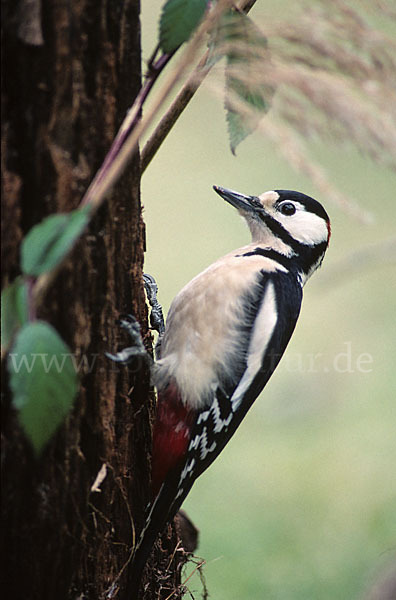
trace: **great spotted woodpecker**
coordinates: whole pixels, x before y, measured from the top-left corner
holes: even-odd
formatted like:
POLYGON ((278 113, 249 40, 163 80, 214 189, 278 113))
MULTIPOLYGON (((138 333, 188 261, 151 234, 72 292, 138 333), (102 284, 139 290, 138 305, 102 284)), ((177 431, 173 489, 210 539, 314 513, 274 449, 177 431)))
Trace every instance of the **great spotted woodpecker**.
MULTIPOLYGON (((284 352, 295 327, 301 306, 303 285, 323 261, 331 234, 329 217, 320 203, 305 194, 286 190, 269 191, 257 196, 249 196, 219 187, 213 187, 219 195, 237 209, 250 227, 252 242, 220 258, 185 286, 172 302, 164 329, 159 318, 160 342, 159 356, 152 369, 153 378, 158 394, 157 414, 153 432, 152 469, 152 501, 148 508, 147 520, 135 552, 132 569, 137 590, 145 563, 157 536, 175 515, 189 492, 196 478, 208 468, 229 441, 249 409, 266 384, 284 352)), ((145 351, 141 341, 137 340, 134 347, 111 357, 123 361, 145 351)), ((152 282, 145 280, 151 292, 151 304, 155 306, 153 317, 160 315, 152 282)), ((137 325, 132 319, 122 322, 136 339, 137 325)))

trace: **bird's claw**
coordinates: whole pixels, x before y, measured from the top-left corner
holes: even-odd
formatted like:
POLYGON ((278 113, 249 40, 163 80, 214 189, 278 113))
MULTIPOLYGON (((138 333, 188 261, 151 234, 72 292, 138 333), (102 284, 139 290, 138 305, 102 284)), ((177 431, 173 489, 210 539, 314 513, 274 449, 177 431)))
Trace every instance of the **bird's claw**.
POLYGON ((132 345, 114 354, 106 352, 104 353, 110 359, 116 362, 127 364, 137 358, 143 358, 147 359, 149 356, 144 346, 141 335, 141 330, 140 325, 134 316, 130 314, 126 315, 122 315, 117 321, 118 325, 127 331, 132 341, 132 345))
POLYGON ((165 329, 165 326, 162 308, 160 304, 157 299, 158 286, 153 276, 144 273, 143 278, 148 301, 151 307, 150 324, 152 329, 157 330, 161 337, 165 329))
POLYGON ((157 300, 158 286, 153 276, 152 276, 148 274, 143 274, 144 285, 148 300, 151 306, 154 301, 154 304, 157 300))

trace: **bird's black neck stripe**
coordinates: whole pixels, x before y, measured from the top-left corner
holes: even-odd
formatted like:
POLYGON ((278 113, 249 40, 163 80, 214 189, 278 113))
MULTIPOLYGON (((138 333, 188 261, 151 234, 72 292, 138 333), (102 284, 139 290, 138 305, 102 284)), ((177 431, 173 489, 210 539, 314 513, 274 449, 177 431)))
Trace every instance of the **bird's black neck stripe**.
POLYGON ((272 260, 277 262, 288 270, 290 269, 290 258, 280 253, 273 249, 269 248, 256 247, 254 250, 243 254, 242 256, 249 256, 258 255, 266 257, 272 260))
POLYGON ((312 267, 316 267, 320 266, 321 259, 324 255, 327 247, 327 241, 313 246, 308 246, 300 243, 297 250, 296 254, 289 257, 271 248, 263 248, 258 246, 253 250, 240 255, 244 257, 249 256, 257 255, 266 257, 278 263, 289 271, 292 272, 300 272, 306 274, 306 275, 311 271, 312 267))
POLYGON ((259 212, 259 217, 266 225, 271 231, 275 235, 282 241, 287 245, 297 254, 299 253, 302 244, 295 239, 278 221, 265 212, 259 212))

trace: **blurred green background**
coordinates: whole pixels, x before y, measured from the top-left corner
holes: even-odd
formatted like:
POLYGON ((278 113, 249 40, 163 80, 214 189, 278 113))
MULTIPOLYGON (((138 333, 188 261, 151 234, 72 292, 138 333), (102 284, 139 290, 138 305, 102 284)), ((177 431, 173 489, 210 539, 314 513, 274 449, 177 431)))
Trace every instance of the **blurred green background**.
MULTIPOLYGON (((252 194, 275 188, 296 189, 322 200, 332 218, 333 236, 323 267, 306 286, 301 317, 284 359, 227 448, 194 487, 183 507, 200 530, 200 543, 197 554, 206 560, 205 575, 210 596, 215 600, 308 600, 360 599, 395 557, 396 547, 396 270, 385 248, 368 264, 353 259, 341 278, 339 268, 357 252, 396 234, 396 175, 364 159, 352 147, 329 148, 319 143, 310 146, 313 155, 326 166, 331 182, 375 216, 372 225, 361 225, 318 194, 311 182, 291 169, 268 141, 256 133, 241 144, 235 157, 229 151, 223 104, 202 88, 180 119, 142 179, 142 199, 147 230, 147 249, 145 270, 156 277, 165 311, 180 288, 216 258, 249 241, 249 233, 235 211, 210 189, 215 184, 252 194)), ((147 60, 155 44, 161 1, 151 1, 142 5, 143 58, 147 60)), ((267 11, 290 10, 296 3, 259 0, 251 15, 258 23, 267 11)), ((188 583, 199 598, 200 581, 194 576, 188 583)))

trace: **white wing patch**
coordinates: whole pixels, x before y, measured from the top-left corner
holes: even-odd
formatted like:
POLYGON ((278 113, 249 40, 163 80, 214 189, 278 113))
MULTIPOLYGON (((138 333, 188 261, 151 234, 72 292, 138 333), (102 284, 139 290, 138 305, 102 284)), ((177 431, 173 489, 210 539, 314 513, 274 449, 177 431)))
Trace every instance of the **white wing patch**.
MULTIPOLYGON (((209 409, 200 413, 197 420, 197 424, 199 424, 204 421, 207 421, 208 418, 210 413, 210 411, 209 409)), ((190 445, 191 447, 191 443, 190 441, 190 445)))
POLYGON ((218 434, 224 427, 227 428, 231 421, 234 413, 230 411, 230 412, 227 418, 223 419, 221 418, 221 414, 218 399, 219 398, 215 397, 210 409, 213 415, 214 427, 213 431, 218 434))
POLYGON ((196 461, 195 458, 192 458, 191 460, 187 462, 181 474, 180 481, 182 481, 192 470, 194 466, 196 461))
MULTIPOLYGON (((202 431, 193 438, 190 442, 188 449, 188 451, 195 449, 200 449, 200 459, 203 460, 206 458, 207 454, 213 451, 216 447, 216 443, 214 441, 209 447, 208 445, 207 432, 207 428, 208 427, 204 426, 202 431)), ((188 472, 188 470, 184 473, 185 469, 184 469, 181 476, 181 481, 185 478, 188 472)))
POLYGON ((276 302, 275 291, 273 283, 269 282, 258 314, 255 320, 248 350, 247 368, 231 398, 232 408, 234 412, 236 411, 262 364, 263 358, 272 335, 276 326, 278 316, 276 302))
MULTIPOLYGON (((211 406, 206 410, 201 412, 198 417, 196 425, 200 425, 199 430, 191 440, 188 447, 188 453, 196 454, 201 462, 217 448, 216 438, 219 433, 227 430, 246 392, 249 388, 262 365, 263 359, 277 322, 277 309, 274 284, 269 281, 261 305, 254 323, 249 344, 247 358, 247 367, 241 379, 230 400, 229 411, 223 411, 223 416, 221 409, 218 396, 215 391, 211 406)), ((182 482, 189 478, 195 464, 195 459, 191 455, 180 476, 179 486, 182 487, 182 482)))

